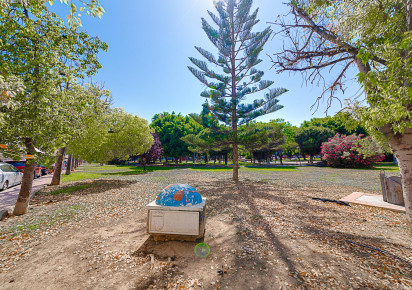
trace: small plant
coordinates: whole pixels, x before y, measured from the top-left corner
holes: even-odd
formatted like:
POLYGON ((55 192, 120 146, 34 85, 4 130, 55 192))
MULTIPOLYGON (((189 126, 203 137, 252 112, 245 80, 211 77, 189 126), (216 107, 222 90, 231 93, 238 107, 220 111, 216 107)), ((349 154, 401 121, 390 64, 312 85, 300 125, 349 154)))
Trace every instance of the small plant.
POLYGON ((335 167, 348 168, 371 167, 377 162, 382 161, 384 157, 379 146, 369 136, 363 138, 363 134, 357 135, 355 134, 348 136, 337 134, 333 137, 329 138, 328 142, 324 142, 321 147, 322 159, 327 162, 328 166, 335 167))

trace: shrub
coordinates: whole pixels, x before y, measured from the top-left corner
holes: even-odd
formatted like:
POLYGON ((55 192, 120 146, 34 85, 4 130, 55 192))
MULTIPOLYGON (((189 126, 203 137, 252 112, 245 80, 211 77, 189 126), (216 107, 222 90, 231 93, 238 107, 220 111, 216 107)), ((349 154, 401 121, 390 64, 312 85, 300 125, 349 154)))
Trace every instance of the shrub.
POLYGON ((329 166, 334 167, 348 168, 371 167, 377 162, 382 161, 384 157, 379 146, 373 141, 371 137, 365 137, 361 134, 357 136, 355 134, 348 136, 337 134, 333 137, 329 138, 328 142, 324 142, 321 147, 322 158, 329 166))

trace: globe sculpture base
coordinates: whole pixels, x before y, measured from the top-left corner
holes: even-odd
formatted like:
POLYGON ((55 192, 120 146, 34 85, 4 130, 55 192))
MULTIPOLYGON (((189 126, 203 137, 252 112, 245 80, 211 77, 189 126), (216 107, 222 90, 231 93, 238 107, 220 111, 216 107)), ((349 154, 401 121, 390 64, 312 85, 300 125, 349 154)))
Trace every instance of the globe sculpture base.
POLYGON ((147 233, 153 236, 155 241, 169 241, 173 240, 186 241, 195 241, 204 237, 205 230, 206 202, 206 198, 202 198, 202 203, 191 206, 174 207, 158 205, 155 201, 152 202, 145 207, 148 209, 147 224, 147 233))

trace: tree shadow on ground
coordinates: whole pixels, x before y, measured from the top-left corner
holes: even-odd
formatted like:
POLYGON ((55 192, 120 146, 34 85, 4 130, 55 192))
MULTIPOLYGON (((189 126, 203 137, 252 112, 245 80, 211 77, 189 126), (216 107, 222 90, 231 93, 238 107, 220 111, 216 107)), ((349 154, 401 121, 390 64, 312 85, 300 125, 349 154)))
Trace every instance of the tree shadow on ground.
POLYGON ((125 180, 112 180, 96 179, 98 180, 84 181, 75 182, 68 184, 64 184, 57 187, 56 186, 48 187, 40 191, 33 196, 30 201, 30 205, 40 205, 49 204, 66 200, 70 199, 73 196, 77 196, 94 194, 104 192, 110 190, 117 190, 123 188, 128 187, 138 182, 137 181, 125 180))
POLYGON ((230 182, 215 182, 207 184, 199 184, 197 188, 206 192, 211 196, 209 204, 209 217, 227 212, 236 226, 239 233, 233 243, 238 244, 256 244, 252 253, 259 252, 259 248, 273 251, 275 255, 260 254, 250 259, 251 254, 239 255, 236 259, 236 265, 238 269, 245 267, 245 271, 238 271, 234 279, 228 279, 226 286, 231 287, 230 282, 244 280, 243 274, 262 276, 261 269, 272 269, 273 276, 285 275, 290 276, 286 280, 298 287, 314 286, 311 279, 313 275, 307 270, 312 268, 319 272, 325 272, 321 265, 329 264, 340 271, 329 271, 332 278, 326 275, 316 277, 317 283, 323 283, 332 287, 331 280, 339 280, 340 285, 360 287, 382 287, 376 282, 384 277, 388 280, 403 278, 402 283, 409 280, 407 285, 412 286, 411 268, 405 262, 399 261, 395 262, 392 256, 366 249, 346 242, 348 240, 358 243, 371 245, 379 248, 392 249, 401 256, 407 257, 412 247, 385 240, 381 237, 377 237, 375 232, 363 235, 356 232, 347 232, 339 231, 339 225, 346 222, 355 228, 365 227, 361 207, 357 208, 321 203, 311 200, 312 193, 299 192, 291 190, 284 190, 271 184, 256 184, 249 181, 236 183, 230 182), (280 271, 267 262, 275 258, 282 262, 277 265, 286 266, 287 271, 280 271), (352 277, 362 277, 364 281, 352 281, 352 277), (376 280, 367 282, 369 275, 375 276, 376 280), (371 274, 368 269, 374 269, 371 274))
MULTIPOLYGON (((211 288, 243 289, 252 287, 257 289, 300 288, 317 288, 321 285, 326 288, 369 288, 412 287, 412 279, 410 269, 406 263, 396 260, 391 256, 350 244, 347 240, 384 249, 404 257, 410 253, 410 246, 406 243, 398 243, 378 237, 376 231, 358 232, 365 224, 365 215, 371 215, 374 211, 366 211, 361 207, 347 207, 335 204, 317 202, 311 199, 318 189, 308 190, 284 188, 270 183, 247 181, 235 183, 228 180, 220 180, 207 182, 199 180, 191 184, 207 197, 205 242, 210 245, 212 252, 208 258, 203 259, 195 257, 193 250, 197 242, 156 242, 150 237, 135 250, 134 255, 143 258, 149 265, 153 254, 154 266, 148 266, 135 285, 138 290, 153 287, 166 288, 170 286, 169 282, 185 278, 202 278, 204 288, 211 288)), ((373 217, 366 216, 372 223, 368 225, 373 228, 373 217)), ((146 230, 142 225, 139 230, 146 230)), ((145 224, 144 220, 139 222, 145 224)))

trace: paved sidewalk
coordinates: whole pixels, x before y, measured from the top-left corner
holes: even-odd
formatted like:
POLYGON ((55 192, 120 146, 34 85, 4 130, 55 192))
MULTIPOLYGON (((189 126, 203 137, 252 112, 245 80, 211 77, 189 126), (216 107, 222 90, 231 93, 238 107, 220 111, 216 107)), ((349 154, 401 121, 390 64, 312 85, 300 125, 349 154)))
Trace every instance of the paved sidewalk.
MULTIPOLYGON (((4 191, 0 191, 0 211, 6 209, 13 208, 17 199, 20 189, 21 185, 19 185, 8 189, 4 191)), ((34 180, 33 181, 33 185, 31 195, 32 195, 44 187, 48 184, 50 184, 52 178, 52 174, 48 174, 50 175, 43 176, 34 180)))
POLYGON ((353 192, 353 193, 341 199, 341 201, 343 201, 351 203, 359 204, 367 206, 382 208, 398 212, 405 212, 405 207, 388 203, 384 201, 383 200, 383 196, 369 193, 357 192, 353 192))

